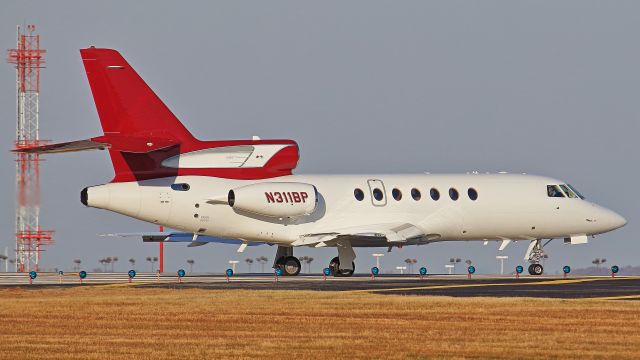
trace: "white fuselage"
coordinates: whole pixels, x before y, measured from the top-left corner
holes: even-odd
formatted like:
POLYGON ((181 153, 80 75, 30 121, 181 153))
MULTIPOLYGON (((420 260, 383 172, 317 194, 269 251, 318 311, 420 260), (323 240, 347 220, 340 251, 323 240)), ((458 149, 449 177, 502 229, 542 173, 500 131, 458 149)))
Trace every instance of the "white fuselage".
MULTIPOLYGON (((199 176, 186 176, 134 182, 121 182, 89 187, 87 205, 109 210, 138 219, 191 233, 221 237, 280 244, 291 244, 307 234, 320 234, 361 228, 365 231, 381 224, 412 224, 426 236, 409 240, 407 244, 435 241, 458 240, 530 240, 548 238, 563 238, 603 233, 623 226, 627 221, 613 211, 579 198, 548 196, 547 185, 563 184, 558 180, 538 176, 507 174, 424 174, 420 175, 294 175, 269 179, 248 181, 199 176), (270 182, 312 184, 317 190, 318 201, 312 213, 296 217, 272 217, 237 211, 225 201, 230 190, 253 184, 270 182), (374 199, 373 192, 378 187, 384 196, 379 200, 374 199), (171 188, 171 184, 188 184, 188 190, 171 188), (354 194, 357 188, 363 191, 365 197, 359 201, 354 194), (431 199, 431 188, 439 191, 439 200, 431 199), (458 192, 458 200, 452 200, 449 193, 452 188, 458 192), (469 189, 476 190, 477 200, 470 199, 469 189)), ((353 246, 387 246, 373 237, 371 242, 355 242, 353 246)))

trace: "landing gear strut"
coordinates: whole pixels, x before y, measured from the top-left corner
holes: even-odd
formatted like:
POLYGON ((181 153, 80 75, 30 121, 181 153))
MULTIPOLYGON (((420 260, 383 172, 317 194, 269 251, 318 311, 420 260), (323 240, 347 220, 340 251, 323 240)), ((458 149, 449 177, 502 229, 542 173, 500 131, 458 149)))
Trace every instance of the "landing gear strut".
POLYGON ((543 267, 540 263, 540 261, 545 255, 543 248, 542 239, 539 239, 532 241, 527 252, 528 258, 527 260, 532 264, 528 268, 529 274, 535 276, 542 275, 544 271, 543 267))
POLYGON ((299 260, 293 255, 293 248, 291 247, 278 246, 273 267, 275 269, 279 268, 283 270, 283 275, 288 276, 296 276, 300 273, 301 269, 301 264, 299 260))

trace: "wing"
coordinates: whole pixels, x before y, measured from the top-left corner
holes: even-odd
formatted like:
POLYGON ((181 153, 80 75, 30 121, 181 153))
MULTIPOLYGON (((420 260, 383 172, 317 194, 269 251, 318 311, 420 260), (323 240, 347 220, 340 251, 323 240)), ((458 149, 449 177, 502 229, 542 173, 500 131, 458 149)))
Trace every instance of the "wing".
POLYGON ((180 242, 189 243, 188 247, 193 247, 200 246, 211 243, 218 243, 240 245, 239 252, 242 252, 246 246, 254 246, 263 245, 266 243, 258 242, 251 242, 241 239, 234 239, 201 235, 197 235, 192 233, 176 232, 148 232, 146 233, 127 233, 105 234, 101 236, 116 237, 141 237, 144 242, 180 242))
POLYGON ((390 223, 386 224, 375 224, 363 226, 344 228, 333 231, 313 233, 303 235, 296 241, 291 244, 295 246, 312 246, 317 247, 334 246, 337 241, 341 239, 347 239, 352 241, 352 246, 363 247, 388 246, 408 244, 423 244, 436 241, 440 238, 440 234, 427 234, 415 225, 408 223, 390 223))

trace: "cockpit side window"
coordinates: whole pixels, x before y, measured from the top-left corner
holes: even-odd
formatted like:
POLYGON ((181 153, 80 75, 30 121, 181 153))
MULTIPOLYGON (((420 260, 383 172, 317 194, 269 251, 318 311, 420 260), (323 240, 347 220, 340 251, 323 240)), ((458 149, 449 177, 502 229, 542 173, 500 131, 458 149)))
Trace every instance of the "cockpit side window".
POLYGON ((578 197, 573 190, 572 190, 564 184, 560 185, 561 188, 564 192, 569 198, 578 198, 578 197))
POLYGON ((556 185, 547 185, 547 189, 548 197, 565 197, 565 196, 558 186, 556 185))
POLYGON ((581 199, 585 199, 585 197, 574 187, 570 184, 565 184, 581 199))

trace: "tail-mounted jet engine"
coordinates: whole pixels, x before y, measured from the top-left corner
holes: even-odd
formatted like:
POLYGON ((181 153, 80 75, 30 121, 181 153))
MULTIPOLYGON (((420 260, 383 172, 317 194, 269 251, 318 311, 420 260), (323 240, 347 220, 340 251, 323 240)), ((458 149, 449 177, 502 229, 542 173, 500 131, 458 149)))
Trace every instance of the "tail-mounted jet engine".
POLYGON ((267 182, 244 186, 230 190, 228 194, 228 204, 234 209, 260 215, 271 217, 298 217, 310 215, 314 212, 318 201, 317 189, 313 185, 304 183, 284 182, 267 182))

